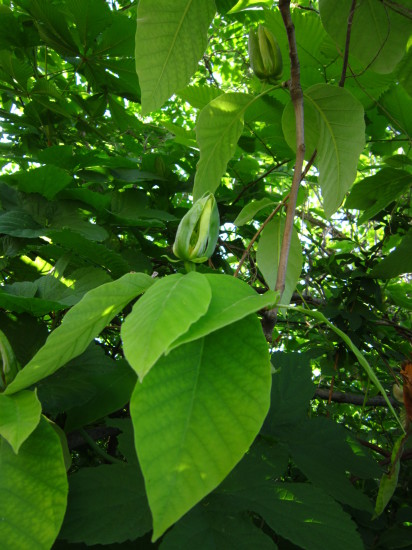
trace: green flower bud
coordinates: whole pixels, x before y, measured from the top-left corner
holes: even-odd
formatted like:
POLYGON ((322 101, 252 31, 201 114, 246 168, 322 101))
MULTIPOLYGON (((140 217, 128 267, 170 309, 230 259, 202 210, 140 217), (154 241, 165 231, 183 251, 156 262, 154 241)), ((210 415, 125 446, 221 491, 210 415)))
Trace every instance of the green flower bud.
POLYGON ((188 262, 201 263, 207 260, 213 253, 218 239, 220 220, 216 201, 213 194, 205 194, 203 197, 196 201, 192 207, 182 219, 179 225, 173 247, 174 254, 180 259, 188 262))
POLYGON ((0 373, 0 390, 2 391, 12 382, 16 375, 19 370, 19 365, 12 348, 5 334, 0 330, 0 356, 1 360, 0 373))
POLYGON ((251 68, 258 78, 264 80, 279 80, 282 74, 283 66, 282 58, 279 46, 275 37, 271 31, 262 25, 259 25, 257 32, 251 30, 249 36, 248 49, 251 68))

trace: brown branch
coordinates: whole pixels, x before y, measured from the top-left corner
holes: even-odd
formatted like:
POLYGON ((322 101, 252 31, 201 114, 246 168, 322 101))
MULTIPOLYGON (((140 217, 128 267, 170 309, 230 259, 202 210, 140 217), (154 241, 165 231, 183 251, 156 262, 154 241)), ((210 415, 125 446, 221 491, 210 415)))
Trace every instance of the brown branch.
MULTIPOLYGON (((373 407, 387 407, 387 404, 382 395, 369 398, 365 401, 364 395, 350 393, 333 391, 330 395, 330 388, 317 388, 315 392, 314 398, 317 399, 329 400, 331 394, 331 401, 338 403, 343 403, 361 406, 363 405, 373 407)), ((399 406, 399 403, 393 398, 389 396, 388 398, 393 406, 399 406)))
POLYGON ((348 64, 349 51, 350 43, 351 32, 354 14, 357 0, 352 0, 352 2, 348 18, 347 30, 346 35, 345 50, 343 60, 343 65, 341 77, 339 83, 339 87, 344 87, 346 77, 346 73, 348 64))
POLYGON ((240 260, 236 270, 233 277, 237 277, 243 264, 253 245, 256 240, 260 234, 266 226, 272 219, 275 215, 286 203, 289 198, 289 193, 276 207, 261 225, 249 243, 242 256, 240 260))
POLYGON ((298 56, 294 25, 292 21, 290 9, 290 0, 279 0, 279 8, 287 33, 289 48, 289 53, 291 64, 291 79, 288 84, 291 98, 294 107, 296 124, 296 159, 294 173, 289 198, 279 262, 277 279, 275 288, 282 296, 285 286, 286 272, 291 242, 296 206, 298 192, 300 184, 305 153, 303 93, 300 82, 300 66, 298 56))

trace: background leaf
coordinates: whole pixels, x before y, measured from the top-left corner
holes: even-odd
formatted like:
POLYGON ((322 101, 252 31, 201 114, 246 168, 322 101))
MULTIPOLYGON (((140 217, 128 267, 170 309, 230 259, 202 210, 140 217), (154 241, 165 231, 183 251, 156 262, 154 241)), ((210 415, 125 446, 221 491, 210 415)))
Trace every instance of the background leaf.
POLYGON ((234 154, 238 140, 242 132, 244 111, 256 99, 252 96, 238 93, 226 93, 213 100, 200 112, 196 127, 196 136, 200 151, 200 157, 196 171, 193 193, 194 202, 207 192, 214 193, 220 184, 220 180, 226 170, 227 164, 234 154))
POLYGON ((10 394, 30 386, 52 374, 71 359, 81 354, 113 317, 134 298, 143 292, 152 284, 153 280, 147 275, 141 273, 137 274, 128 274, 116 281, 101 286, 88 292, 81 301, 77 304, 67 313, 61 326, 51 333, 45 344, 6 389, 6 393, 10 394))
POLYGON ((147 502, 142 475, 137 465, 124 464, 104 465, 94 468, 88 468, 69 476, 69 496, 66 514, 60 537, 72 543, 83 542, 89 545, 117 543, 138 538, 151 529, 151 517, 147 502), (111 509, 110 521, 107 521, 106 509, 111 509))
MULTIPOLYGON (((256 257, 259 268, 263 275, 266 282, 270 289, 274 289, 276 284, 280 254, 284 230, 284 219, 279 217, 269 222, 263 230, 259 240, 256 257)), ((288 260, 285 283, 285 288, 280 301, 281 304, 288 304, 299 280, 301 274, 303 262, 302 250, 298 235, 293 227, 292 237, 288 260)))
POLYGON ((142 113, 146 114, 161 107, 164 102, 175 92, 184 87, 188 82, 206 48, 207 42, 207 31, 215 12, 214 0, 175 0, 172 4, 167 0, 160 0, 154 3, 149 0, 141 0, 138 6, 136 40, 136 68, 142 93, 142 113))

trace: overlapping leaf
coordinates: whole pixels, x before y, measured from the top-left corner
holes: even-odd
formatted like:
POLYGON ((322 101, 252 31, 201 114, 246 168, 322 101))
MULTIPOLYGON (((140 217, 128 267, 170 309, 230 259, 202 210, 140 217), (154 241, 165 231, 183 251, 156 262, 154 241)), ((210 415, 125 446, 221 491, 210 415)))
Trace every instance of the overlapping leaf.
POLYGON ((136 449, 144 477, 154 524, 153 538, 157 539, 164 531, 220 483, 248 449, 256 435, 268 410, 270 387, 270 368, 266 343, 258 319, 251 316, 218 331, 209 336, 181 346, 160 359, 141 384, 136 386, 130 405, 135 434, 136 449))

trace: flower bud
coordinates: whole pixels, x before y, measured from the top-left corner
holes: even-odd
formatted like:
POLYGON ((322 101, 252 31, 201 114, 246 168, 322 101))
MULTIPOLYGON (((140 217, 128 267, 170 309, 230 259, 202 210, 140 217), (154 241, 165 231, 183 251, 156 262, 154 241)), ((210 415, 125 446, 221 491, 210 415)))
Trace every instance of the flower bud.
POLYGON ((12 348, 5 334, 0 330, 0 357, 1 361, 0 370, 0 390, 4 390, 10 382, 12 382, 16 375, 19 370, 19 365, 12 348))
POLYGON ((205 194, 202 198, 198 199, 180 222, 173 247, 173 251, 176 256, 182 260, 197 263, 201 263, 207 260, 213 253, 218 239, 220 220, 216 201, 213 194, 205 194))
POLYGON ((257 32, 251 30, 249 36, 248 49, 251 68, 257 77, 262 80, 279 80, 282 74, 283 66, 282 58, 279 46, 275 37, 271 31, 262 25, 259 25, 257 32))

